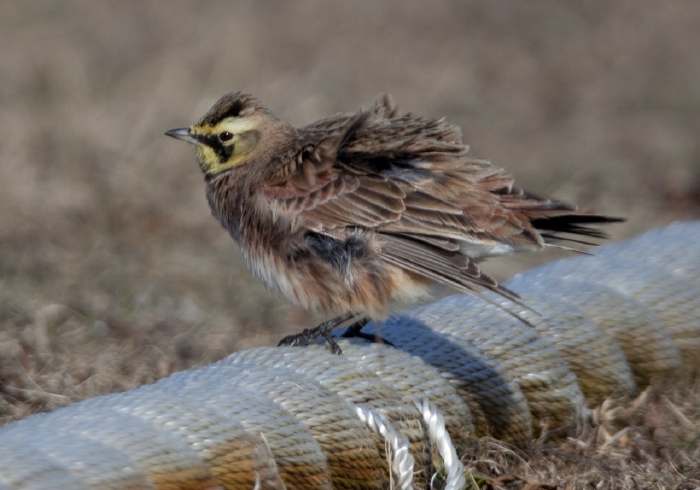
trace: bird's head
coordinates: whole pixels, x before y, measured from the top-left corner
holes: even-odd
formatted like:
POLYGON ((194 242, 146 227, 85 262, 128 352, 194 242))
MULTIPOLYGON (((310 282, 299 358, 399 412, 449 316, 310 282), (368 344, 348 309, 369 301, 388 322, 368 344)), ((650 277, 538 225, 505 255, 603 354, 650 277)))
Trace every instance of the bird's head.
POLYGON ((280 123, 257 99, 250 95, 238 92, 225 95, 194 125, 188 128, 182 128, 166 131, 166 135, 194 144, 200 167, 207 176, 213 176, 228 170, 245 164, 251 160, 259 146, 260 141, 270 129, 280 123))

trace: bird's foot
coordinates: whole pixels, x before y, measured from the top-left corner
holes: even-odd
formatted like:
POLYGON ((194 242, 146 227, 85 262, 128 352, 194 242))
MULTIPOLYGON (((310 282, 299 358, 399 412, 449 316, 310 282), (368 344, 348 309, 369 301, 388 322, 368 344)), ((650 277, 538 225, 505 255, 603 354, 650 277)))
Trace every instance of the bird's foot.
POLYGON ((334 354, 342 355, 342 350, 332 336, 331 333, 342 324, 354 316, 353 314, 346 314, 324 322, 312 329, 304 329, 302 332, 284 337, 278 344, 278 346, 291 346, 306 345, 311 341, 319 337, 323 337, 326 341, 334 354))

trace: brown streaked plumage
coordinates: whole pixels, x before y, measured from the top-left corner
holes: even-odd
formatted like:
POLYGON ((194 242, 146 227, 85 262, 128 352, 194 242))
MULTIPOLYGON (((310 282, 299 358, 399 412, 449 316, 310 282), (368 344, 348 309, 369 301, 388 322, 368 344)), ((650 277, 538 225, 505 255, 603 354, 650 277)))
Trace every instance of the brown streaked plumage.
POLYGON ((382 320, 391 312, 430 297, 440 284, 475 294, 482 287, 510 297, 515 296, 479 270, 477 262, 491 256, 540 249, 557 240, 579 241, 566 234, 603 237, 601 232, 587 225, 617 220, 581 211, 565 203, 529 194, 513 186, 513 179, 499 167, 468 155, 459 128, 444 121, 399 113, 389 95, 379 96, 371 109, 328 117, 299 129, 280 121, 254 97, 239 92, 223 96, 201 120, 192 127, 169 131, 165 134, 193 143, 206 181, 207 197, 214 215, 237 242, 251 271, 271 290, 308 309, 341 315, 302 336, 285 339, 288 345, 322 334, 330 340, 329 331, 353 317, 382 320))

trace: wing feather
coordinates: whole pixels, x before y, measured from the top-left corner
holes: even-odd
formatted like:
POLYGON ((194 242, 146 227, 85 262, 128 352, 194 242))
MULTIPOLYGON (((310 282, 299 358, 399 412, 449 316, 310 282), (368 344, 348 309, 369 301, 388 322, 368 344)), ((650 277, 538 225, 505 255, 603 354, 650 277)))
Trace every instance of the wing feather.
POLYGON ((491 277, 481 272, 476 263, 465 256, 457 254, 450 256, 441 251, 407 238, 389 235, 382 235, 383 246, 382 255, 387 261, 404 269, 409 270, 442 283, 448 284, 464 292, 473 294, 477 287, 486 288, 514 301, 518 301, 518 295, 500 285, 491 277))
POLYGON ((453 258, 466 250, 477 259, 484 256, 491 245, 504 244, 513 250, 541 248, 547 242, 561 238, 557 233, 568 233, 596 237, 604 236, 585 224, 609 221, 610 219, 577 211, 567 204, 529 194, 513 186, 513 178, 489 162, 467 156, 468 147, 462 143, 460 129, 441 120, 417 117, 410 114, 398 115, 392 100, 387 96, 377 99, 372 109, 353 114, 339 114, 300 129, 296 138, 270 163, 261 193, 279 210, 303 228, 337 237, 363 228, 391 238, 387 250, 389 260, 429 277, 439 276, 445 282, 465 288, 479 286, 503 292, 492 279, 482 274, 470 259, 459 265, 453 258))

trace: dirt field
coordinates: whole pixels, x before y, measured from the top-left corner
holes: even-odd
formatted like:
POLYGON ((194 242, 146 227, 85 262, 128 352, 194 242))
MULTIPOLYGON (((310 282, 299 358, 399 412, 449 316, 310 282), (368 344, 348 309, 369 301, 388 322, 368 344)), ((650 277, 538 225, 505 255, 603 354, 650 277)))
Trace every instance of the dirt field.
MULTIPOLYGON (((432 2, 413 0, 337 2, 310 1, 164 2, 127 0, 118 2, 15 0, 0 3, 0 242, 0 423, 101 393, 132 388, 185 368, 204 365, 237 350, 275 342, 281 336, 311 325, 318 319, 269 295, 247 273, 234 243, 211 217, 204 197, 202 177, 189 148, 162 135, 165 130, 192 124, 223 93, 242 89, 260 96, 282 119, 301 125, 333 112, 354 110, 382 91, 393 93, 401 108, 459 123, 474 153, 509 169, 523 186, 630 220, 609 230, 616 240, 679 219, 700 218, 700 3, 694 0, 654 1, 599 0, 583 2, 432 2)), ((593 477, 572 461, 543 454, 529 466, 548 483, 603 481, 603 488, 668 488, 696 475, 696 440, 684 444, 684 462, 667 463, 679 441, 654 437, 660 460, 624 459, 593 477), (649 480, 624 481, 625 474, 639 472, 649 480)), ((487 262, 485 269, 501 278, 557 254, 487 262)), ((696 399, 692 389, 675 395, 678 403, 696 399)), ((684 412, 697 428, 699 419, 691 403, 684 412)), ((577 456, 593 461, 594 444, 577 456)), ((510 461, 521 475, 528 470, 510 461)))

